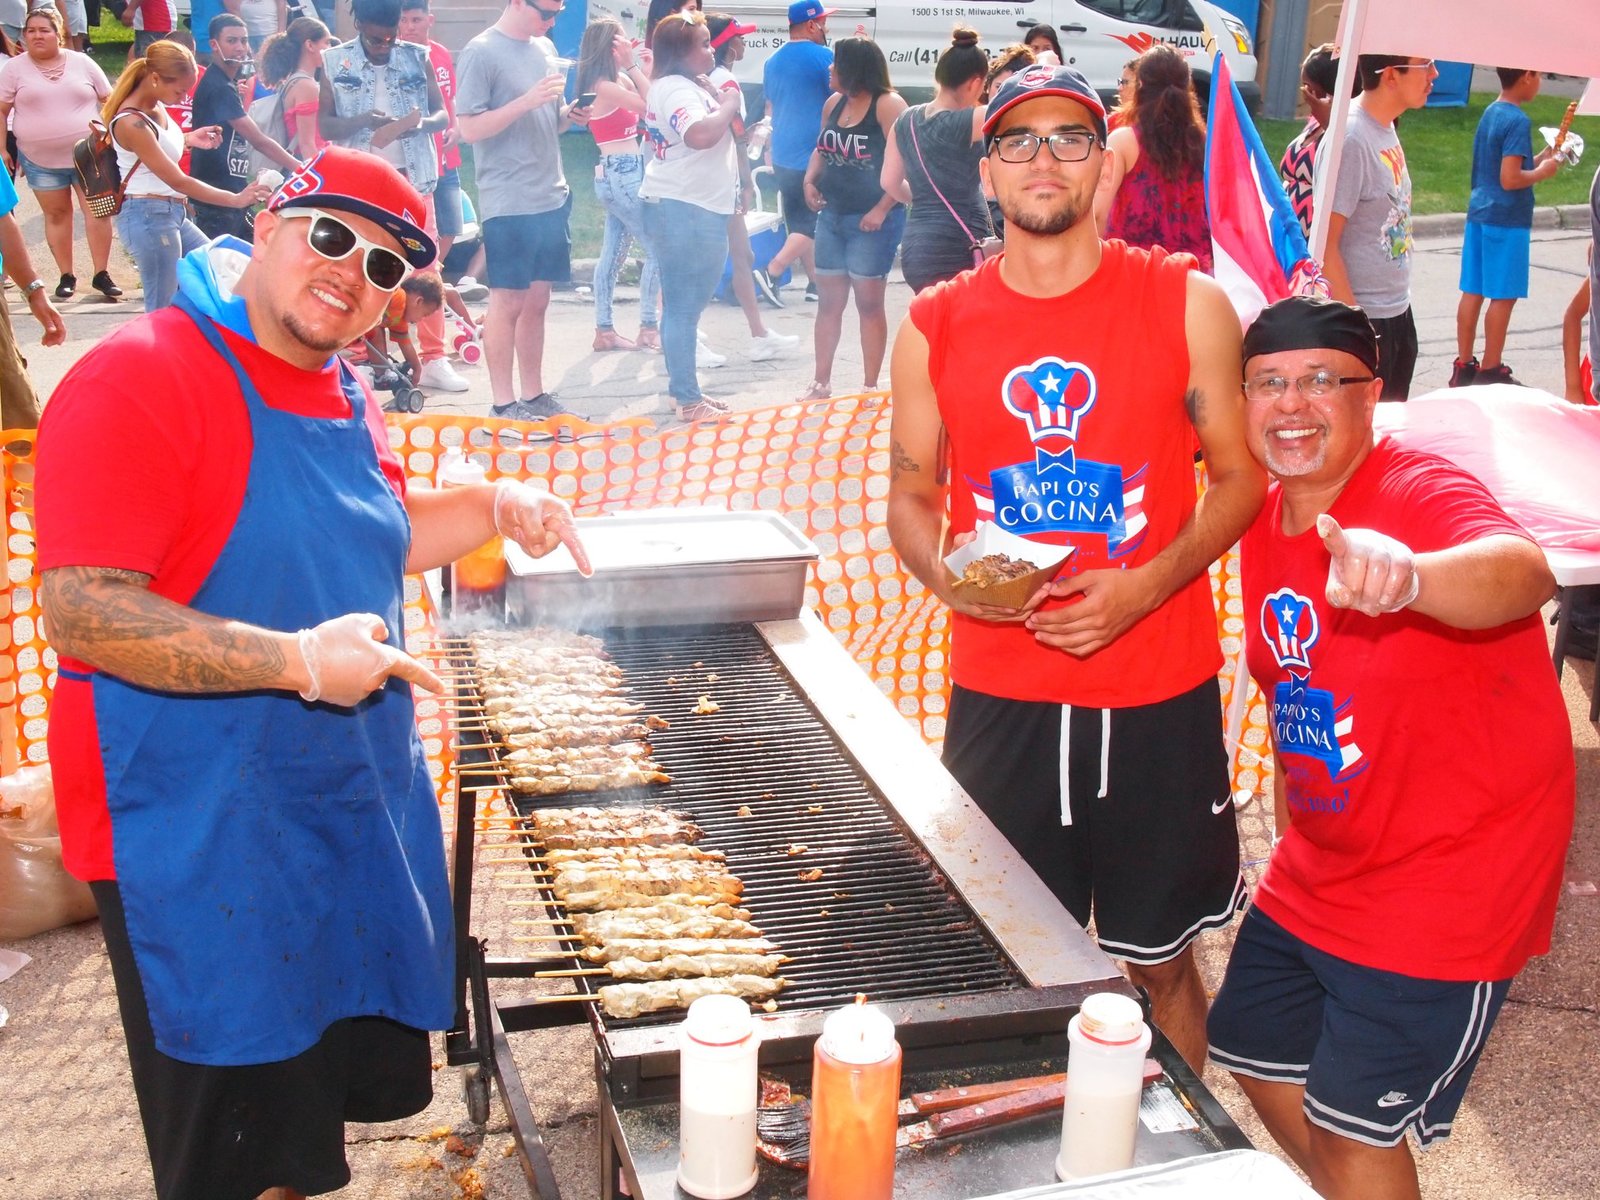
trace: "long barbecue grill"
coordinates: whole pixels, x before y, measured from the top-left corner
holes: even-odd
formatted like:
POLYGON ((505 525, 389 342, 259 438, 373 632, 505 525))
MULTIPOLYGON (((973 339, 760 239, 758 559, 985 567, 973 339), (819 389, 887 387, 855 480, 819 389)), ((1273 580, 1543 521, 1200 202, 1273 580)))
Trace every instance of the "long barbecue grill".
MULTIPOLYGON (((758 924, 789 958, 774 1012, 762 1017, 762 1070, 807 1089, 812 1044, 827 1013, 863 991, 894 1016, 904 1048, 907 1090, 1064 1070, 1066 1024, 1084 994, 1105 989, 1137 994, 954 781, 815 617, 782 600, 785 619, 675 625, 611 624, 600 633, 638 701, 671 724, 649 738, 671 784, 550 798, 505 792, 521 816, 537 805, 658 805, 689 812, 706 834, 699 846, 724 852, 758 924), (694 712, 702 695, 714 701, 716 712, 694 712)), ((497 1000, 493 981, 568 972, 579 996, 607 981, 585 975, 560 902, 533 869, 515 883, 539 958, 491 957, 472 931, 476 795, 509 783, 471 682, 469 643, 450 638, 439 649, 456 672, 461 763, 453 868, 459 963, 459 1018, 447 1041, 452 1064, 476 1064, 466 1084, 473 1119, 486 1118, 490 1074, 499 1081, 528 1180, 541 1199, 560 1195, 540 1140, 532 1104, 511 1060, 509 1033, 588 1021, 595 1035, 603 1195, 675 1196, 678 1010, 619 1020, 589 1002, 560 1002, 546 995, 497 1000)), ((975 1197, 1048 1181, 1060 1123, 1039 1119, 963 1138, 961 1154, 902 1152, 897 1186, 918 1197, 975 1197)), ((1141 1163, 1249 1145, 1158 1032, 1155 1053, 1166 1072, 1139 1143, 1141 1163)), ((538 846, 510 819, 497 832, 512 873, 538 846)), ((753 1196, 792 1196, 803 1177, 768 1164, 753 1196)), ((697 609, 673 608, 675 616, 718 616, 715 585, 703 589, 697 609)), ((513 603, 508 610, 524 621, 548 617, 536 604, 513 603)))

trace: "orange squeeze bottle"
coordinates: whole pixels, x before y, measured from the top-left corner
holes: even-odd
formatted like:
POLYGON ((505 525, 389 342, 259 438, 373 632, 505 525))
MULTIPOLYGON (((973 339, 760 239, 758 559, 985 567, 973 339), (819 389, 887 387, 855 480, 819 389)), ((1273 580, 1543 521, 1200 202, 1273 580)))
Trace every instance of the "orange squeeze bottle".
POLYGON ((890 1018, 880 1009, 865 1004, 865 996, 858 996, 856 1002, 830 1015, 815 1046, 812 1088, 812 1112, 808 1200, 888 1200, 892 1197, 902 1053, 890 1018))

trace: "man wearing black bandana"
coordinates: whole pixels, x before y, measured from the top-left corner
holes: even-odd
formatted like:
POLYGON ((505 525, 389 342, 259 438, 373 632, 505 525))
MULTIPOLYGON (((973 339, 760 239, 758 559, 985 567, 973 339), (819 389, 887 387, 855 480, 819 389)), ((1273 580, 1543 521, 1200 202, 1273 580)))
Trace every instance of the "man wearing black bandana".
POLYGON ((1537 613, 1555 586, 1541 551, 1473 477, 1440 459, 1373 436, 1372 415, 1381 393, 1376 336, 1360 308, 1297 296, 1264 309, 1244 340, 1247 439, 1273 481, 1264 508, 1241 545, 1248 666, 1270 703, 1279 841, 1244 922, 1208 1023, 1212 1059, 1233 1073, 1269 1130, 1327 1199, 1400 1200, 1420 1195, 1407 1130, 1424 1146, 1446 1134, 1511 980, 1531 956, 1547 952, 1573 814, 1575 779, 1568 720, 1537 613))

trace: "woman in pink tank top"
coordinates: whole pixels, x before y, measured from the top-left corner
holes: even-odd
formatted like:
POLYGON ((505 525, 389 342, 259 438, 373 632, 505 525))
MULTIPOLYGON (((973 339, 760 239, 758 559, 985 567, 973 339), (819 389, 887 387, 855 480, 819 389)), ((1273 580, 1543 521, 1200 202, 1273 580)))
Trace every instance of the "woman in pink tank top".
POLYGON ((1192 253, 1208 275, 1212 269, 1211 237, 1205 209, 1204 180, 1205 125, 1199 109, 1188 64, 1177 51, 1163 43, 1143 53, 1134 63, 1130 115, 1123 127, 1112 130, 1106 142, 1112 158, 1112 174, 1096 195, 1094 212, 1103 237, 1120 239, 1131 246, 1192 253))
POLYGON ((602 244, 593 279, 596 330, 593 345, 594 351, 659 350, 658 314, 659 276, 656 261, 646 246, 640 285, 640 331, 636 342, 625 337, 614 329, 613 300, 617 277, 634 241, 645 247, 639 191, 645 173, 638 127, 650 81, 639 54, 648 52, 634 45, 615 18, 601 16, 587 26, 580 45, 576 84, 579 95, 595 93, 588 128, 596 141, 600 156, 594 183, 597 200, 606 214, 602 244))

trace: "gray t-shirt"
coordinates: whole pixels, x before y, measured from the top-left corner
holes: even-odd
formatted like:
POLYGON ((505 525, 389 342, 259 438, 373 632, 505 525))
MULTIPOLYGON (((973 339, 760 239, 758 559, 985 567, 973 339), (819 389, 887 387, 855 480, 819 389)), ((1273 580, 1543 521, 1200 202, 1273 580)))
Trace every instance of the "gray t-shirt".
MULTIPOLYGON (((1589 267, 1590 279, 1589 340, 1589 351, 1593 376, 1592 391, 1596 403, 1600 405, 1600 251, 1592 248, 1589 267)), ((1600 248, 1600 168, 1597 169, 1590 191, 1591 227, 1595 245, 1600 248)))
MULTIPOLYGON (((1412 241, 1411 206, 1412 187, 1402 146, 1393 127, 1380 124, 1357 103, 1351 105, 1348 128, 1332 198, 1332 211, 1347 219, 1339 245, 1355 300, 1371 318, 1397 317, 1409 308, 1412 241)), ((1318 172, 1330 145, 1325 137, 1318 151, 1318 172)))
MULTIPOLYGON (((479 219, 550 212, 563 206, 569 193, 558 148, 559 104, 550 102, 516 118, 502 132, 473 144, 479 219)), ((547 58, 556 56, 549 39, 516 40, 492 27, 470 41, 457 60, 458 89, 454 100, 457 114, 474 115, 498 109, 520 97, 549 73, 547 58)))

